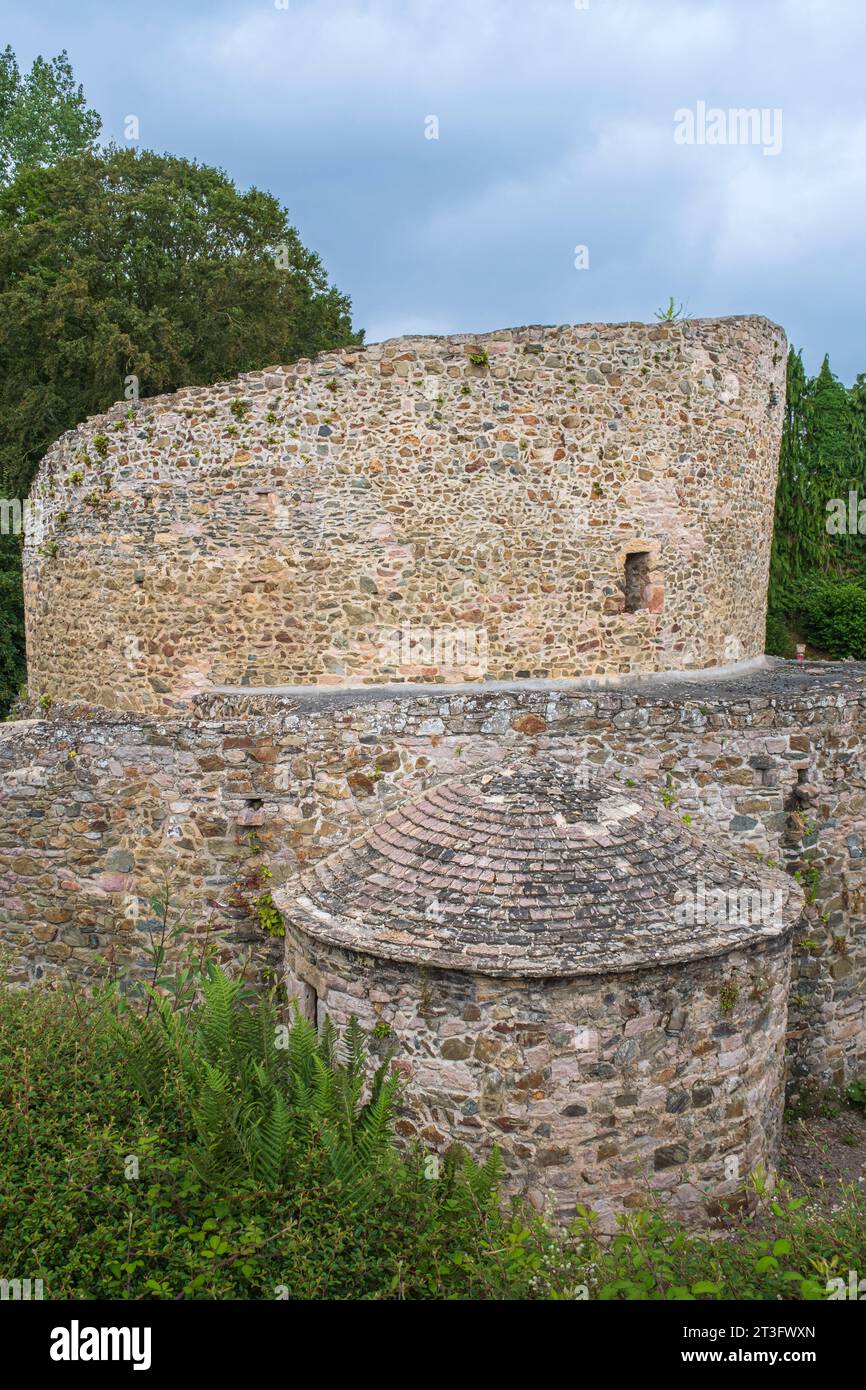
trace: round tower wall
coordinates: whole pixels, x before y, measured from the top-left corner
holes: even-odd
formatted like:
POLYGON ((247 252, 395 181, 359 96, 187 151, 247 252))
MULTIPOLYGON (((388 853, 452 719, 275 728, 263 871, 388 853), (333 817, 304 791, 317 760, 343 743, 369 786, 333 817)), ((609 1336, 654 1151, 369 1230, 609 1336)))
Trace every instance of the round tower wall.
POLYGON ((726 665, 761 654, 786 359, 784 333, 762 317, 660 324, 598 324, 392 341, 113 408, 58 440, 39 468, 24 558, 30 693, 131 710, 163 710, 211 687, 603 676, 726 665))

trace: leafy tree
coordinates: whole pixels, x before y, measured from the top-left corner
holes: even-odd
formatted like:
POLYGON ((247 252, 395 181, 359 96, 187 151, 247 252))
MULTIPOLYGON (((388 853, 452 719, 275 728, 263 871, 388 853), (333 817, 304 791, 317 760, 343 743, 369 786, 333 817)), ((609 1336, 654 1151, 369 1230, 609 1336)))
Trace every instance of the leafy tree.
POLYGON ((48 164, 92 146, 101 129, 101 121, 96 111, 87 107, 82 87, 75 84, 72 69, 65 50, 49 62, 37 56, 28 75, 22 77, 13 49, 8 45, 0 55, 0 181, 7 182, 19 168, 48 164))
MULTIPOLYGON (((97 112, 87 107, 81 86, 76 86, 66 51, 49 61, 37 56, 28 74, 22 76, 13 49, 9 45, 0 54, 0 187, 8 183, 20 169, 50 163, 57 159, 92 147, 102 125, 97 112)), ((0 535, 0 711, 7 707, 23 682, 25 672, 22 601, 20 579, 20 540, 0 535)), ((9 496, 5 478, 0 471, 0 497, 9 496)))
POLYGON ((847 389, 833 374, 830 368, 829 359, 826 355, 814 384, 813 397, 812 428, 810 432, 810 442, 814 468, 820 483, 837 489, 840 485, 854 485, 856 469, 853 453, 853 417, 851 397, 847 389))
POLYGON ((47 446, 64 431, 123 397, 126 376, 135 374, 143 396, 167 392, 359 341, 351 327, 349 299, 330 286, 318 257, 305 249, 278 200, 255 189, 242 194, 221 171, 179 158, 112 148, 104 153, 86 152, 47 168, 24 170, 0 195, 0 472, 22 494, 47 446))
MULTIPOLYGON (((237 374, 363 340, 352 328, 350 300, 331 285, 318 257, 305 248, 278 200, 258 189, 241 193, 223 171, 168 155, 112 148, 104 151, 85 150, 50 167, 23 168, 0 194, 0 497, 25 497, 42 454, 60 434, 123 397, 126 378, 136 376, 142 397, 226 379, 237 374)), ((14 666, 21 649, 19 616, 1 609, 0 645, 8 646, 0 668, 14 666)))

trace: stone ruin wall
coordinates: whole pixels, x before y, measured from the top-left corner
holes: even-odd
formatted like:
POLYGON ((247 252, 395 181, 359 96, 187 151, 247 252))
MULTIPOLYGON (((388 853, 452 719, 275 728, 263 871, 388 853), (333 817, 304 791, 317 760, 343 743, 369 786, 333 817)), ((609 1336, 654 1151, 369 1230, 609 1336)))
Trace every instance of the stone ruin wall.
POLYGON ((697 830, 755 856, 757 874, 764 855, 799 873, 811 903, 806 910, 808 935, 795 940, 788 1041, 792 1076, 835 1085, 865 1069, 866 1055, 866 665, 781 665, 774 670, 729 681, 648 685, 640 689, 603 691, 570 688, 404 692, 310 692, 297 696, 201 696, 191 718, 167 720, 60 705, 46 718, 0 725, 0 946, 9 958, 9 977, 20 984, 41 976, 92 978, 108 955, 137 977, 149 974, 144 948, 157 924, 147 899, 168 881, 173 897, 172 920, 201 931, 208 922, 227 960, 242 960, 251 979, 281 968, 282 942, 267 938, 237 891, 264 863, 279 886, 298 865, 330 852, 408 796, 459 769, 534 747, 579 757, 657 789, 697 830))
POLYGON ((650 1191, 667 1200, 684 1219, 702 1221, 741 1199, 744 1177, 758 1169, 774 1172, 781 1134, 790 936, 713 959, 591 978, 510 981, 448 971, 427 971, 345 951, 299 936, 291 927, 287 953, 317 990, 319 1011, 342 1029, 354 1014, 367 1031, 386 1024, 389 1035, 372 1043, 374 1051, 394 1054, 404 1080, 398 1129, 400 1135, 442 1152, 457 1141, 482 1161, 496 1144, 506 1167, 506 1190, 543 1207, 552 1199, 559 1220, 572 1219, 576 1200, 595 1209, 603 1229, 613 1229, 616 1212, 645 1204, 650 1191), (728 1016, 720 1005, 723 988, 737 990, 737 1004, 728 1016))
POLYGON ((755 657, 763 651, 765 602, 787 349, 782 331, 762 317, 510 330, 470 337, 401 339, 241 377, 231 382, 116 406, 57 441, 44 460, 32 492, 39 520, 25 547, 25 594, 31 695, 166 713, 197 691, 220 685, 361 685, 375 681, 552 678, 707 667, 755 657), (644 552, 638 611, 625 612, 625 556, 644 552))

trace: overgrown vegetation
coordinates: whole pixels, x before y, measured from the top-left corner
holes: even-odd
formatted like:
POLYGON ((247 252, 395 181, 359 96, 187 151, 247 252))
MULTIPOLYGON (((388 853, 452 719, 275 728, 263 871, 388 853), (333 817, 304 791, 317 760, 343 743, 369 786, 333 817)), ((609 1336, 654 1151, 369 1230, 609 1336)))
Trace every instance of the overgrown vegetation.
POLYGON ((21 1277, 42 1278, 47 1298, 296 1299, 807 1299, 827 1297, 828 1281, 866 1265, 866 1200, 853 1188, 832 1211, 763 1191, 760 1178, 753 1181, 759 1207, 757 1220, 709 1237, 686 1233, 672 1218, 649 1208, 628 1214, 613 1242, 600 1237, 590 1213, 582 1213, 568 1235, 501 1197, 502 1166, 495 1152, 481 1168, 454 1150, 446 1156, 398 1148, 393 1128, 400 1104, 399 1074, 387 1059, 372 1071, 357 1023, 341 1039, 302 1020, 284 1021, 274 1000, 251 993, 204 958, 183 988, 151 987, 133 1010, 117 983, 90 998, 46 988, 0 992, 0 1104, 5 1121, 0 1153, 0 1267, 21 1277))
POLYGON ((370 1078, 357 1026, 340 1042, 329 1029, 319 1038, 304 1020, 281 1026, 271 1001, 252 997, 210 965, 199 1004, 191 1009, 158 994, 148 1016, 128 1011, 113 988, 91 1001, 43 989, 0 993, 0 1098, 7 1130, 0 1154, 0 1190, 4 1195, 0 1241, 0 1267, 43 1278, 47 1297, 333 1299, 571 1297, 574 1272, 571 1254, 552 1243, 538 1220, 523 1221, 499 1209, 497 1157, 481 1168, 454 1154, 432 1164, 427 1152, 398 1153, 392 1133, 397 1077, 385 1062, 370 1078))

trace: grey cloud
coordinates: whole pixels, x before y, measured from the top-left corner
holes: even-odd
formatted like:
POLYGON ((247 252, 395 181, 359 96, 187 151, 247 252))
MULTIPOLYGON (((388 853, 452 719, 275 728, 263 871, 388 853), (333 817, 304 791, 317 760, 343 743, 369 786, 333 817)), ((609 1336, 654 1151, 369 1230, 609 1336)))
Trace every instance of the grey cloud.
POLYGON ((671 293, 697 315, 761 311, 783 324, 813 370, 826 350, 844 380, 866 367, 860 321, 866 290, 862 253, 866 200, 862 171, 866 120, 861 92, 866 10, 859 0, 589 0, 588 10, 556 0, 291 0, 285 12, 266 0, 151 2, 128 10, 101 0, 34 6, 17 0, 6 6, 7 34, 22 60, 66 46, 87 92, 117 139, 127 112, 140 115, 144 144, 220 164, 243 186, 254 182, 278 194, 336 282, 353 296, 356 318, 372 339, 397 333, 472 330, 522 323, 649 317, 671 293), (782 108, 783 152, 768 158, 757 147, 681 146, 673 142, 674 111, 702 101, 711 106, 782 108), (574 246, 589 245, 590 271, 574 270, 574 246), (424 139, 424 119, 436 114, 441 138, 424 139))

